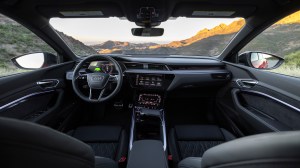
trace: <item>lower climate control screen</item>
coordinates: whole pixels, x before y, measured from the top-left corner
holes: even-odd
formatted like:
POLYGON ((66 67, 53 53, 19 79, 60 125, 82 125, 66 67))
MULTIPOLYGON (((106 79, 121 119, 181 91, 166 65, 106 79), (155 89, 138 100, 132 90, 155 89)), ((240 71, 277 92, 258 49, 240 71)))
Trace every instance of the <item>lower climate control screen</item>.
POLYGON ((152 106, 156 107, 160 106, 161 100, 161 96, 158 94, 139 94, 138 100, 138 104, 146 106, 150 106, 154 107, 152 106))
POLYGON ((135 85, 138 86, 145 87, 149 87, 158 88, 163 87, 163 82, 164 76, 162 75, 152 75, 138 74, 137 76, 136 74, 135 85))

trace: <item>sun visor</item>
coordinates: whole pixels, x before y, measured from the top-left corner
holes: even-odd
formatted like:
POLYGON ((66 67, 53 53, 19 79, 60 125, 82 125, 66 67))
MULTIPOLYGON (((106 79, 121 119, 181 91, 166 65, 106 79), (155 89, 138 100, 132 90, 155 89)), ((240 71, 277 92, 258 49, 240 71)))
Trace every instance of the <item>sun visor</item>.
POLYGON ((112 4, 104 4, 102 3, 101 5, 97 4, 85 4, 69 6, 41 6, 38 7, 38 11, 42 14, 48 18, 56 17, 65 18, 91 18, 96 17, 94 18, 109 17, 114 17, 112 16, 119 17, 123 17, 124 15, 121 9, 118 5, 112 4))
POLYGON ((60 11, 59 13, 66 17, 102 17, 104 16, 102 11, 98 11, 100 10, 96 11, 60 11))
POLYGON ((230 18, 241 17, 246 18, 252 14, 255 11, 256 7, 252 6, 239 6, 235 5, 231 6, 217 5, 205 5, 197 3, 181 3, 176 5, 172 13, 172 17, 194 17, 209 18, 213 17, 222 18, 230 18))

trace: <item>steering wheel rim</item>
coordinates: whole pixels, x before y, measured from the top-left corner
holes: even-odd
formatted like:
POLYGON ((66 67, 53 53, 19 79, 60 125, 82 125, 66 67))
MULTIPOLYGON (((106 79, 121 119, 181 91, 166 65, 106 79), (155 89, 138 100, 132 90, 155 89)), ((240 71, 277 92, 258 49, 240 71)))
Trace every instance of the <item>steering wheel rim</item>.
POLYGON ((98 103, 106 101, 110 99, 116 95, 120 90, 123 82, 123 73, 122 69, 120 65, 116 60, 109 56, 103 55, 92 55, 82 60, 75 68, 73 73, 72 82, 72 86, 75 93, 83 100, 87 102, 96 103, 98 103), (119 74, 115 76, 104 73, 90 73, 86 74, 86 77, 90 91, 89 93, 89 97, 85 96, 79 89, 77 80, 80 75, 79 72, 83 65, 87 62, 103 60, 104 59, 111 62, 112 62, 114 66, 118 73, 119 74), (105 97, 102 97, 105 90, 108 82, 111 81, 118 83, 115 89, 110 94, 105 97), (98 99, 93 99, 93 90, 101 90, 98 99))

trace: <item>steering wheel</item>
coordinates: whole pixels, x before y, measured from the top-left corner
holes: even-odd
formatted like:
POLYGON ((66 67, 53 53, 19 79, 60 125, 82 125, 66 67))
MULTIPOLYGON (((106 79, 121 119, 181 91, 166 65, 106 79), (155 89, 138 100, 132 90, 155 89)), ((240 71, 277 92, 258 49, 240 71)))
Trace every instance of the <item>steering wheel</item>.
POLYGON ((93 55, 86 58, 79 63, 76 67, 73 74, 72 81, 72 85, 75 92, 80 98, 87 102, 96 103, 103 102, 108 100, 116 95, 120 90, 122 85, 123 77, 123 72, 119 63, 111 57, 104 55, 93 55), (115 68, 118 73, 118 75, 111 75, 106 73, 96 72, 92 73, 88 73, 84 75, 80 75, 79 72, 83 65, 88 62, 103 60, 103 59, 109 61, 113 64, 115 68), (80 77, 84 76, 86 80, 87 79, 88 86, 90 90, 89 92, 89 96, 88 97, 82 93, 79 89, 77 80, 80 77), (110 94, 105 97, 103 97, 103 93, 105 92, 108 82, 117 83, 116 87, 110 94), (95 90, 99 90, 98 91, 97 95, 92 95, 95 90), (95 97, 96 96, 96 98, 92 98, 95 97))

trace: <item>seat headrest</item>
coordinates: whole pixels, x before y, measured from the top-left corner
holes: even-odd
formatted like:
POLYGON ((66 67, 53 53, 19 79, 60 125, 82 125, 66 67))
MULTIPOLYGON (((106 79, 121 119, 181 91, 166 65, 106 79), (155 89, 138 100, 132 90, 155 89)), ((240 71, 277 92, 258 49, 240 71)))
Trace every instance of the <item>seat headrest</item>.
POLYGON ((287 131, 289 132, 266 133, 242 138, 231 141, 217 146, 210 149, 205 152, 202 158, 202 168, 219 167, 226 167, 245 168, 243 167, 252 168, 260 167, 269 168, 276 168, 295 167, 299 167, 300 163, 300 131, 287 131))

